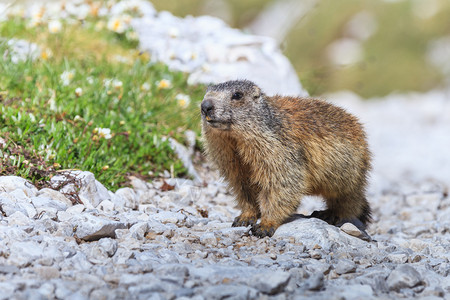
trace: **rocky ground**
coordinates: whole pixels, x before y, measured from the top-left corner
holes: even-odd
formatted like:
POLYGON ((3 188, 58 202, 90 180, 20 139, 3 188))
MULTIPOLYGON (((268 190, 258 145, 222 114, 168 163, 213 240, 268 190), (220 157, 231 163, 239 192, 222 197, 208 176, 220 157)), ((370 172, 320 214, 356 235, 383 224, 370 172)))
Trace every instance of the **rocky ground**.
POLYGON ((79 172, 54 177, 51 182, 56 186, 69 181, 59 192, 46 188, 39 190, 20 177, 0 177, 0 201, 2 214, 0 224, 0 282, 2 299, 236 299, 388 299, 404 298, 450 299, 450 203, 447 187, 433 182, 424 183, 406 192, 394 191, 372 195, 370 199, 374 207, 375 223, 368 229, 374 241, 368 242, 353 236, 360 233, 349 228, 343 230, 316 219, 298 219, 280 227, 272 238, 259 239, 250 235, 247 227, 231 228, 231 222, 238 213, 223 183, 211 181, 204 187, 194 186, 191 181, 180 179, 169 179, 148 183, 136 178, 131 179, 133 188, 123 188, 114 193, 106 190, 89 172, 79 172), (75 190, 83 204, 72 205, 75 190))

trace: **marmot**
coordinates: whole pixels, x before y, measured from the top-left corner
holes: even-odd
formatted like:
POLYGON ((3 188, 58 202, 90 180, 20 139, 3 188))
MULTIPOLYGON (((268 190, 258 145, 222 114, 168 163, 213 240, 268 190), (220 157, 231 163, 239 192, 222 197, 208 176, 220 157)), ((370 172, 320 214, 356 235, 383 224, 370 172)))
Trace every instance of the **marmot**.
POLYGON ((308 98, 265 95, 257 85, 247 80, 237 80, 209 86, 201 105, 203 139, 207 156, 218 168, 236 197, 241 213, 234 221, 232 226, 252 226, 251 233, 259 237, 272 236, 277 228, 295 213, 300 204, 302 195, 322 195, 327 205, 327 210, 314 212, 310 217, 317 217, 337 226, 349 221, 354 221, 365 227, 371 219, 371 210, 365 195, 368 172, 371 167, 371 156, 364 131, 358 119, 343 109, 321 100, 308 98))

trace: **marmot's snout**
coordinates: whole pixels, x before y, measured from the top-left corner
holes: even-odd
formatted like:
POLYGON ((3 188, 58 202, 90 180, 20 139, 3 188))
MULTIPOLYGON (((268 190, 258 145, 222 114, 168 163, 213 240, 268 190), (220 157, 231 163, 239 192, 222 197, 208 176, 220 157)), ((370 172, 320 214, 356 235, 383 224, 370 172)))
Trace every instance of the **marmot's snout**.
POLYGON ((206 95, 204 99, 201 104, 201 111, 203 123, 210 127, 221 130, 230 130, 230 120, 227 119, 226 115, 223 114, 223 108, 217 105, 217 100, 213 96, 211 99, 210 95, 206 95))
POLYGON ((202 101, 201 106, 201 112, 203 116, 207 121, 211 121, 213 119, 214 105, 212 99, 208 98, 206 98, 202 101))

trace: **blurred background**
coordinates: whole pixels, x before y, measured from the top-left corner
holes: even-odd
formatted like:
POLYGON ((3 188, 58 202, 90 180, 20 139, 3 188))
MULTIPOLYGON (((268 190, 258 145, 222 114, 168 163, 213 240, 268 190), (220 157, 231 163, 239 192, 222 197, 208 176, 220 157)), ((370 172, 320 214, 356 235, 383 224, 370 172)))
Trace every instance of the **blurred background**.
POLYGON ((152 0, 156 10, 167 10, 178 16, 212 15, 221 18, 231 26, 254 34, 271 36, 278 41, 282 49, 294 66, 303 85, 312 96, 343 90, 350 90, 364 98, 379 97, 395 92, 416 91, 421 92, 445 86, 450 74, 450 1, 445 0, 260 0, 152 0))

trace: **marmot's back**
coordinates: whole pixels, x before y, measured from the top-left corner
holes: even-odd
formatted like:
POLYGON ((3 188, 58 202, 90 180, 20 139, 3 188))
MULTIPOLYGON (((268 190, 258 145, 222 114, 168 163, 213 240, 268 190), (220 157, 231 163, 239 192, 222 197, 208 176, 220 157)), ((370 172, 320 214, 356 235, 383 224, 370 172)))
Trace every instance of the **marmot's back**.
POLYGON ((284 118, 284 122, 288 127, 285 132, 292 138, 293 145, 301 145, 305 158, 304 162, 308 170, 306 179, 313 195, 335 195, 336 191, 350 193, 354 186, 366 185, 367 174, 370 169, 370 161, 371 157, 363 128, 356 118, 341 108, 318 99, 283 97, 278 96, 267 99, 278 113, 284 118))

